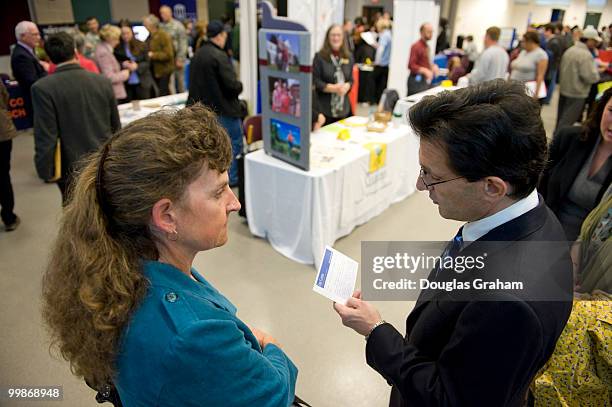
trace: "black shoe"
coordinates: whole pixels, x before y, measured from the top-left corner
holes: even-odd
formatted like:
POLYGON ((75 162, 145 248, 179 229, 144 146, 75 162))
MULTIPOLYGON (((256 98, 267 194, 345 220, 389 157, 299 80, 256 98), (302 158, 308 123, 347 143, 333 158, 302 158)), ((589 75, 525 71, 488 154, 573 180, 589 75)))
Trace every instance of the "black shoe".
POLYGON ((8 233, 9 232, 16 230, 21 222, 19 217, 17 215, 15 219, 12 223, 8 224, 5 225, 5 229, 8 233))

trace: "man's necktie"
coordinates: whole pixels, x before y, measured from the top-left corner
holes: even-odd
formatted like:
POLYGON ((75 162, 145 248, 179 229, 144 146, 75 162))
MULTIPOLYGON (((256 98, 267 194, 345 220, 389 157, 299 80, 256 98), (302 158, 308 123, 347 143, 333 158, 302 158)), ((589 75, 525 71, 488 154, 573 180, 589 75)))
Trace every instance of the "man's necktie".
POLYGON ((463 246, 463 240, 462 233, 463 227, 461 227, 455 236, 448 244, 442 254, 440 263, 436 269, 436 271, 434 279, 437 280, 439 274, 442 269, 442 264, 447 257, 455 258, 461 250, 463 246))

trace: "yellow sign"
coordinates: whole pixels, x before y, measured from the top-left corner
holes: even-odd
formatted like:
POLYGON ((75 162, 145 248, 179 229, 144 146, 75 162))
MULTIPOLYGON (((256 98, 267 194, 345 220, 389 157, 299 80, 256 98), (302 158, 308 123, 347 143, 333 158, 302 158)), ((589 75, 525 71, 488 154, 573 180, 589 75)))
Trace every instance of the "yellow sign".
POLYGON ((387 148, 387 143, 373 142, 364 145, 364 149, 365 148, 370 151, 369 173, 372 173, 380 169, 385 166, 386 162, 387 148))
POLYGON ((348 129, 343 129, 341 130, 340 130, 337 136, 337 139, 345 141, 349 139, 350 139, 350 133, 348 129))

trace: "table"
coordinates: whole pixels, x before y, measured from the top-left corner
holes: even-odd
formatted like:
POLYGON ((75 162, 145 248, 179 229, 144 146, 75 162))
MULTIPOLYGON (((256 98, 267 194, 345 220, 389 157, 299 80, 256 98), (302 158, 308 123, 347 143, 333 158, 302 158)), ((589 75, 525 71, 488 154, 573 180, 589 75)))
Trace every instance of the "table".
POLYGON ((358 128, 350 127, 351 137, 348 141, 337 140, 336 135, 340 125, 333 125, 311 134, 311 170, 307 172, 268 155, 262 149, 245 156, 245 193, 248 224, 252 234, 267 239, 275 250, 296 262, 319 265, 325 246, 332 245, 339 238, 348 234, 357 226, 365 223, 381 213, 391 205, 404 199, 413 193, 419 171, 418 156, 418 139, 408 126, 399 124, 389 128, 383 133, 366 132, 365 127, 358 128), (386 164, 376 171, 370 171, 371 152, 363 146, 368 143, 386 143, 386 164))
POLYGON ((119 114, 122 127, 138 119, 145 117, 166 107, 179 108, 184 107, 188 96, 188 92, 184 92, 182 93, 164 96, 138 101, 139 110, 134 110, 133 102, 126 103, 118 105, 119 114))
POLYGON ((395 116, 401 116, 401 123, 408 125, 408 112, 411 107, 420 101, 423 97, 432 95, 436 95, 441 92, 446 90, 453 91, 459 89, 459 86, 444 87, 440 86, 436 86, 419 93, 418 93, 405 97, 399 99, 395 107, 393 112, 395 116))

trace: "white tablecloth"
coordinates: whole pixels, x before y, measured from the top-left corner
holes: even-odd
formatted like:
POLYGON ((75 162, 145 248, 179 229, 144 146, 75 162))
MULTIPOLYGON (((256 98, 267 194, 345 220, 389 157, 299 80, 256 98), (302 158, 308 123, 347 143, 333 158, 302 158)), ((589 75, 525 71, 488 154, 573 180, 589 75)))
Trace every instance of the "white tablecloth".
POLYGON ((181 108, 185 106, 188 94, 186 91, 182 93, 176 94, 138 101, 139 110, 134 110, 133 102, 126 103, 118 105, 118 109, 120 117, 121 125, 124 126, 131 122, 144 117, 163 108, 168 107, 181 108))
POLYGON ((336 134, 322 130, 311 135, 311 170, 306 172, 265 154, 262 149, 245 156, 245 198, 249 227, 252 234, 267 239, 277 251, 298 262, 319 266, 325 245, 333 245, 335 240, 350 233, 355 227, 366 222, 381 213, 392 204, 404 199, 414 192, 419 169, 418 158, 418 139, 407 125, 389 128, 383 133, 366 132, 364 127, 351 129, 351 138, 347 141, 336 140, 336 134), (361 145, 370 142, 382 142, 387 144, 386 166, 369 174, 370 152, 361 145))

